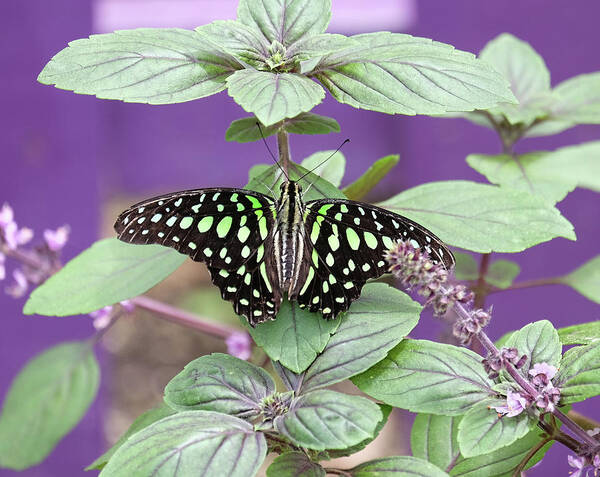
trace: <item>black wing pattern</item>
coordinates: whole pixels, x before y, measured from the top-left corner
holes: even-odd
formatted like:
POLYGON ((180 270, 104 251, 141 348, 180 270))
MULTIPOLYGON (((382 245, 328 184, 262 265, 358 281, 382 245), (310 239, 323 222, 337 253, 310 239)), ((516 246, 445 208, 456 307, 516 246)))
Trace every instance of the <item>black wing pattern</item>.
POLYGON ((410 240, 414 246, 427 251, 432 261, 444 264, 447 269, 454 265, 454 256, 439 238, 420 225, 402 216, 372 205, 340 199, 321 199, 306 203, 304 217, 307 263, 306 280, 299 282, 291 297, 297 301, 301 307, 308 307, 312 311, 321 311, 325 318, 331 319, 349 308, 350 304, 360 296, 361 289, 367 280, 378 277, 387 272, 388 266, 384 258, 385 253, 396 240, 410 240))
POLYGON ((252 325, 275 317, 282 299, 281 290, 271 274, 274 269, 270 243, 275 223, 275 201, 266 195, 242 189, 215 188, 182 191, 152 198, 134 205, 119 216, 114 226, 120 240, 136 244, 161 244, 175 249, 190 256, 193 260, 207 263, 213 283, 219 287, 223 298, 233 302, 236 313, 245 316, 252 325))

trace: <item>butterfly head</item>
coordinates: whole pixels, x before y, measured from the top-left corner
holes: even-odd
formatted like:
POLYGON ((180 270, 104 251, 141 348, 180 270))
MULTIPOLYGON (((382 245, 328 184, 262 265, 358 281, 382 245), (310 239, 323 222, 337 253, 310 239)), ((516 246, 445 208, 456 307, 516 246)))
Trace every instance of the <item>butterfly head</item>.
POLYGON ((280 189, 282 196, 288 195, 293 196, 300 196, 302 193, 302 186, 298 182, 294 181, 287 181, 280 184, 280 189))

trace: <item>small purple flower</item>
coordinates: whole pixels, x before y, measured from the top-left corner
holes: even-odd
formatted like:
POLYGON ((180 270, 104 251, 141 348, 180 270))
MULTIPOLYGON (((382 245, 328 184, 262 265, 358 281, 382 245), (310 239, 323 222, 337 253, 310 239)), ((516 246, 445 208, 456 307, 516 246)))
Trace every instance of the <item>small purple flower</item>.
POLYGON ((582 477, 586 466, 587 466, 587 461, 585 457, 581 456, 576 456, 568 455, 568 462, 570 466, 578 470, 575 472, 571 473, 571 477, 582 477))
POLYGON ((227 346, 227 352, 231 355, 243 360, 249 359, 251 355, 251 340, 249 334, 245 332, 236 332, 238 331, 232 333, 226 338, 225 342, 227 346))
POLYGON ((15 298, 19 298, 23 296, 26 292, 28 288, 28 282, 27 278, 24 273, 21 269, 14 269, 13 274, 14 282, 6 288, 5 292, 15 298))
POLYGON ((549 381, 555 376, 557 372, 557 368, 544 362, 540 363, 535 363, 531 369, 528 371, 531 376, 545 375, 548 381, 549 381))
POLYGON ((14 213, 11 207, 6 203, 5 202, 0 210, 0 229, 4 229, 7 225, 14 222, 14 213))
POLYGON ((124 300, 120 302, 120 304, 126 312, 130 313, 134 311, 135 310, 135 306, 134 303, 129 300, 124 300))
POLYGON ((504 415, 508 417, 513 417, 519 414, 524 411, 527 406, 527 399, 517 392, 514 392, 508 389, 506 399, 506 404, 503 406, 492 406, 499 414, 504 415))
POLYGON ((69 236, 70 228, 66 225, 53 230, 46 229, 43 234, 47 245, 50 250, 55 252, 59 251, 63 248, 67 241, 69 236))
POLYGON ((5 261, 5 257, 1 252, 0 255, 0 280, 4 280, 6 275, 5 266, 4 268, 5 261))
POLYGON ((105 328, 111 322, 112 316, 113 306, 106 306, 94 311, 88 314, 93 318, 93 325, 96 330, 100 330, 105 328))

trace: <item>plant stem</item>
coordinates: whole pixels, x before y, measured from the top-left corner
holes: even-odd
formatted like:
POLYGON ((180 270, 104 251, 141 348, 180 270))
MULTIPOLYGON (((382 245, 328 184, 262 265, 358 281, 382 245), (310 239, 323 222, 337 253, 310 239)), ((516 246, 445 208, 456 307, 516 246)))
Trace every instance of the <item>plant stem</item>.
POLYGON ((352 477, 352 473, 346 470, 334 468, 325 468, 326 475, 327 474, 331 474, 352 477))
POLYGON ((135 306, 148 310, 161 315, 166 320, 201 331, 212 336, 220 338, 226 338, 233 332, 240 331, 235 328, 208 320, 208 319, 181 309, 153 299, 143 295, 130 299, 135 306))
POLYGON ((588 430, 592 430, 600 427, 600 422, 583 415, 571 409, 567 414, 571 419, 584 429, 588 430))
POLYGON ((279 157, 280 163, 285 173, 285 175, 289 177, 289 163, 291 162, 291 158, 289 140, 289 136, 287 132, 283 130, 279 130, 277 134, 277 138, 279 157))
POLYGON ((482 254, 479 270, 477 282, 473 290, 475 294, 474 304, 475 308, 483 308, 488 293, 488 289, 486 285, 485 277, 487 273, 489 267, 491 255, 490 253, 482 254))
POLYGON ((562 284, 562 277, 553 277, 549 278, 546 278, 530 280, 517 283, 509 286, 505 288, 493 288, 489 290, 489 294, 497 292, 527 288, 550 285, 562 284))
POLYGON ((516 468, 511 477, 520 477, 522 472, 529 461, 542 447, 552 440, 551 436, 546 438, 537 443, 524 457, 516 468))

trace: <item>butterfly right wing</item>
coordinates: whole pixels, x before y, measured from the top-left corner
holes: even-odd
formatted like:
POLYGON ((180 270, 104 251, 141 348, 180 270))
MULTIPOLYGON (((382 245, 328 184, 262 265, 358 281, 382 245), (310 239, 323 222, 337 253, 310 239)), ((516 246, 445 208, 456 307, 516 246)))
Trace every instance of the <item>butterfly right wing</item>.
POLYGON ((115 224, 119 240, 136 244, 159 244, 170 247, 190 256, 193 260, 207 263, 213 283, 219 287, 223 298, 233 302, 236 313, 244 316, 253 324, 275 317, 282 299, 278 284, 267 271, 274 270, 270 262, 273 258, 268 247, 275 223, 275 211, 274 200, 263 194, 242 189, 215 188, 183 191, 156 197, 136 204, 121 214, 115 224))

